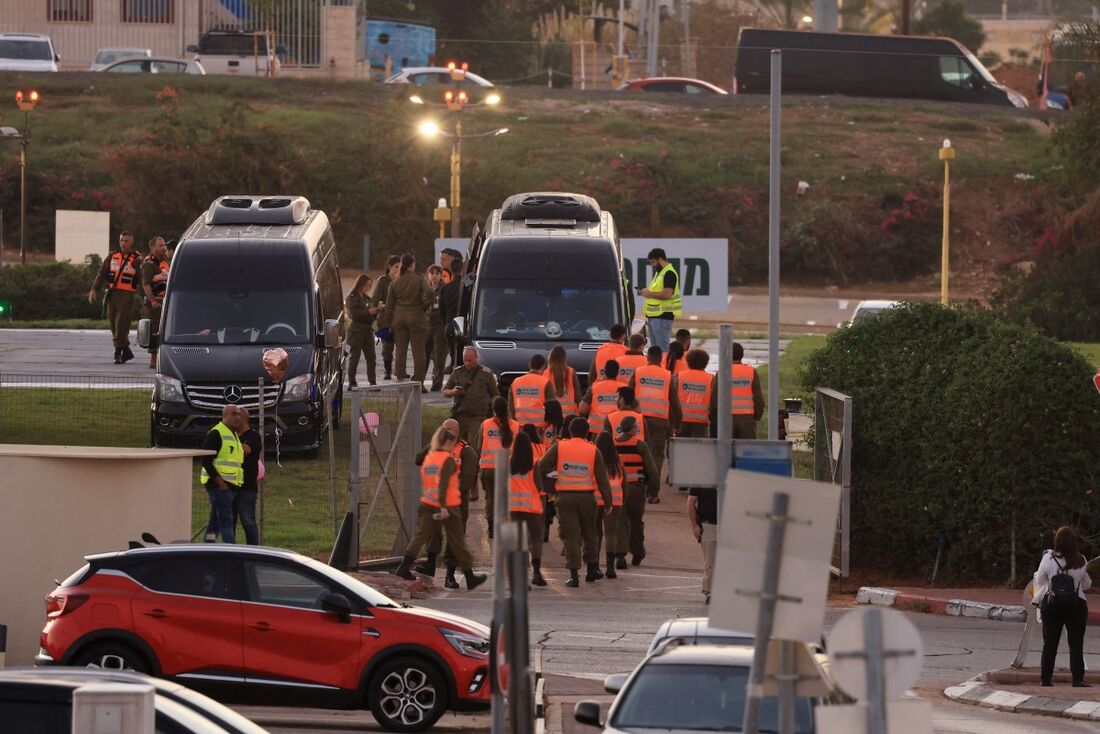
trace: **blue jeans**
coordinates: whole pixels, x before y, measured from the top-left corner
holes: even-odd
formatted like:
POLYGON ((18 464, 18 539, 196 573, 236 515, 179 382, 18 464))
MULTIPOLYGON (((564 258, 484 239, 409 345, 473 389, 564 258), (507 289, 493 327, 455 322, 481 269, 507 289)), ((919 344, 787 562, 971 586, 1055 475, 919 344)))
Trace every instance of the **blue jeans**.
POLYGON ((211 506, 211 514, 206 531, 207 539, 211 541, 211 536, 215 531, 220 534, 223 542, 228 543, 235 543, 235 525, 233 511, 233 489, 220 490, 215 484, 211 483, 206 487, 211 506))
POLYGON ((232 507, 235 525, 238 517, 243 528, 247 544, 254 545, 259 545, 259 535, 255 515, 257 495, 256 491, 237 490, 232 492, 233 498, 232 507))
POLYGON ((650 346, 657 346, 661 348, 662 352, 667 352, 671 341, 673 319, 661 319, 651 318, 646 321, 650 346))

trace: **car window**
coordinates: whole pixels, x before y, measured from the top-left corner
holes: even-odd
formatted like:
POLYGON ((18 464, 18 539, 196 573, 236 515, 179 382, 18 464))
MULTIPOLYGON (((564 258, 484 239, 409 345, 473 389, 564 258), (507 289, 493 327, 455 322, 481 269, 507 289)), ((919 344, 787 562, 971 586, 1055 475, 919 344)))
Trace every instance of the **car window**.
POLYGON ((200 556, 180 556, 156 559, 137 564, 126 571, 145 587, 159 592, 222 599, 234 599, 230 560, 213 557, 204 554, 200 556))
POLYGON ((130 61, 128 62, 124 62, 111 67, 106 71, 113 73, 141 73, 146 70, 144 66, 147 62, 135 61, 130 61))
POLYGON ((28 701, 14 700, 5 700, 0 697, 0 717, 5 731, 34 733, 67 734, 71 731, 72 708, 69 701, 32 700, 28 701))
POLYGON ((699 85, 688 83, 684 85, 684 91, 689 94, 703 94, 708 92, 708 90, 699 85))
POLYGON ((320 610, 322 597, 331 590, 330 587, 304 572, 282 565, 263 562, 249 562, 249 581, 252 601, 269 604, 320 610))
POLYGON ((180 62, 164 61, 152 61, 151 68, 152 73, 164 73, 168 74, 175 73, 183 73, 186 69, 186 65, 180 62))
POLYGON ((967 81, 972 75, 972 71, 961 57, 939 57, 939 63, 941 76, 943 80, 955 86, 963 87, 967 87, 967 81))
POLYGON ((49 43, 41 40, 0 39, 0 58, 24 60, 52 61, 53 57, 49 43))
POLYGON ((680 93, 684 92, 684 84, 677 82, 660 82, 656 83, 648 84, 643 87, 643 91, 652 92, 675 93, 680 93))

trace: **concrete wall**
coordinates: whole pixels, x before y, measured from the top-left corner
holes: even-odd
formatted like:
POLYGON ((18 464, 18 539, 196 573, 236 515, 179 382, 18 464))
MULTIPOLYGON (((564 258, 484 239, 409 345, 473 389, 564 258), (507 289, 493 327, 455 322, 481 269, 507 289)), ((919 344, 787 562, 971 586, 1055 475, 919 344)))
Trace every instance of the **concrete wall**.
POLYGON ((987 37, 981 51, 996 51, 1006 63, 1012 60, 1009 54, 1009 49, 1021 49, 1027 51, 1030 56, 1041 58, 1041 47, 1052 24, 1053 19, 1010 19, 1006 20, 983 18, 981 22, 987 37))
POLYGON ((206 452, 162 449, 124 449, 100 447, 35 446, 0 444, 0 584, 0 622, 8 625, 8 665, 32 665, 45 619, 44 597, 54 589, 53 579, 63 580, 82 565, 84 555, 126 549, 128 540, 138 540, 145 530, 164 542, 191 538, 192 457, 206 452))

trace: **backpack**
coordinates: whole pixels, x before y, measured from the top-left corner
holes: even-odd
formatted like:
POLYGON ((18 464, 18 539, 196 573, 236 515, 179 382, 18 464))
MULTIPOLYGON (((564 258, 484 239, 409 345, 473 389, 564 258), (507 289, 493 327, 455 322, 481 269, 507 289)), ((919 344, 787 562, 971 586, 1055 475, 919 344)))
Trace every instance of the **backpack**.
POLYGON ((1052 559, 1058 567, 1058 572, 1052 576, 1049 583, 1048 598, 1053 605, 1059 608, 1067 609, 1075 605, 1078 598, 1077 585, 1073 577, 1064 568, 1052 554, 1052 559))

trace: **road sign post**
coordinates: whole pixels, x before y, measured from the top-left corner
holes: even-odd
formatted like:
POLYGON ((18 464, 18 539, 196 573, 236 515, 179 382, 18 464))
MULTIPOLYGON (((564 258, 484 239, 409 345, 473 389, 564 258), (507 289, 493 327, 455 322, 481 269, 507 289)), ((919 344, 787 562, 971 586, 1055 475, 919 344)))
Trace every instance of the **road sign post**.
MULTIPOLYGON (((493 612, 492 649, 496 652, 500 650, 502 629, 509 616, 509 604, 506 593, 507 579, 506 567, 507 557, 501 531, 508 504, 508 449, 501 448, 495 451, 494 503, 490 510, 493 514, 489 524, 494 528, 493 555, 493 612)), ((498 665, 492 665, 491 730, 492 734, 506 734, 507 724, 505 707, 506 691, 498 674, 498 665)), ((504 643, 503 648, 508 655, 508 645, 504 643)))

